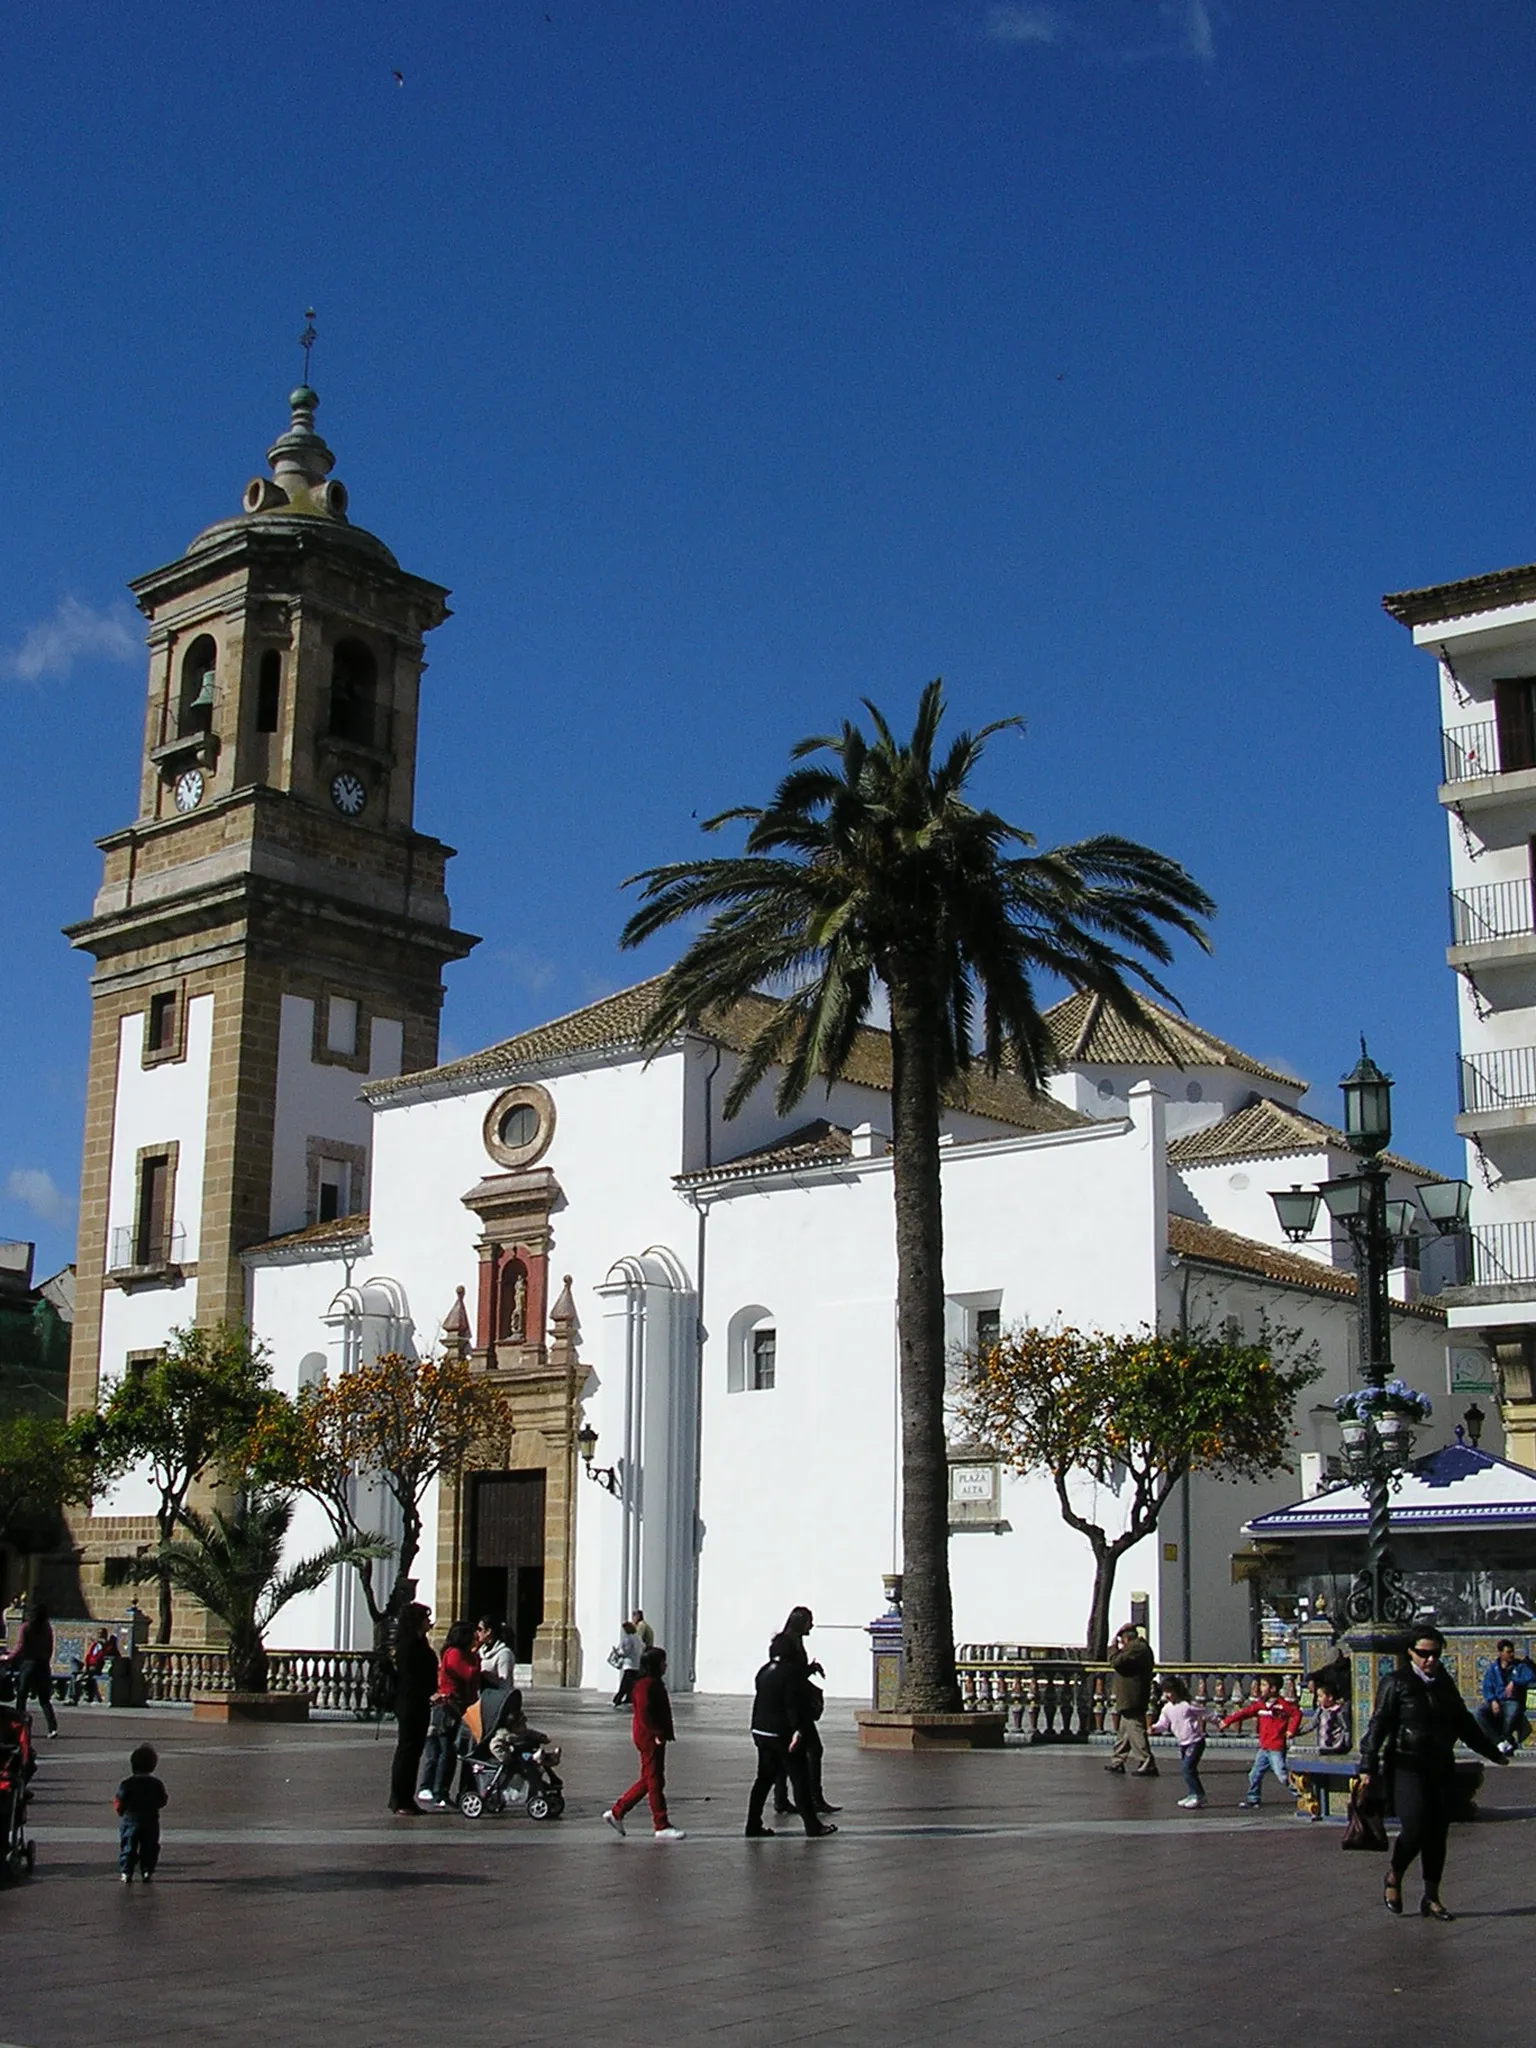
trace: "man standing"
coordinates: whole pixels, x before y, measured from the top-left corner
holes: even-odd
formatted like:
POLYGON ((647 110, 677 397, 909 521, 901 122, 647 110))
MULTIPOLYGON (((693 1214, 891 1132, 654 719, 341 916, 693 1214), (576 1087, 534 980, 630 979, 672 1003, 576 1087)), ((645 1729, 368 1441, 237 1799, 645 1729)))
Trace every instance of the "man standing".
POLYGON ((1111 1649, 1111 1696, 1118 1723, 1118 1734, 1107 1771, 1124 1775, 1127 1757, 1136 1756, 1134 1775, 1151 1777, 1159 1774, 1151 1753, 1146 1727, 1155 1662, 1149 1641, 1139 1635, 1136 1625, 1128 1623, 1118 1631, 1111 1649))

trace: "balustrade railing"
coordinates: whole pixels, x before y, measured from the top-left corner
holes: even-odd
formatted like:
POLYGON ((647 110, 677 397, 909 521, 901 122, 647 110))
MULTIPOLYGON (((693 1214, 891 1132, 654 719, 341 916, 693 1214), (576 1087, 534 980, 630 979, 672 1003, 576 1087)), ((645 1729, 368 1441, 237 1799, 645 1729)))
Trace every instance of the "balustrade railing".
MULTIPOLYGON (((1082 1742, 1113 1731, 1111 1667, 1081 1659, 1033 1656, 1017 1645, 961 1645, 956 1658, 964 1710, 1006 1714, 1009 1730, 1035 1744, 1082 1742)), ((1181 1678, 1195 1703, 1225 1714, 1252 1698, 1259 1676, 1278 1681, 1285 1697, 1297 1699, 1302 1680, 1301 1666, 1254 1663, 1238 1665, 1159 1663, 1158 1672, 1181 1678)), ((1231 1740, 1253 1741, 1250 1724, 1231 1740)))
POLYGON ((1465 1055, 1461 1057, 1459 1094, 1461 1113, 1480 1113, 1536 1103, 1536 1046, 1523 1046, 1465 1055))
POLYGON ((1475 1225, 1470 1232, 1472 1251, 1472 1285, 1497 1285, 1536 1281, 1536 1221, 1513 1221, 1502 1223, 1475 1225))
MULTIPOLYGON (((274 1692, 307 1691, 316 1710, 361 1713, 368 1711, 369 1674, 373 1656, 366 1650, 270 1650, 267 1686, 274 1692)), ((148 1702, 190 1703, 197 1694, 229 1691, 229 1661, 225 1650, 156 1645, 143 1647, 138 1654, 148 1702)))
POLYGON ((1443 782, 1450 784, 1499 773, 1499 760, 1496 723, 1487 721, 1442 730, 1443 782))
POLYGON ((1482 943, 1503 938, 1532 935, 1533 927, 1531 882, 1523 877, 1515 880, 1491 883, 1451 892, 1452 944, 1459 945, 1482 943))
POLYGON ((157 1269, 182 1264, 185 1258, 186 1231, 181 1223, 169 1222, 153 1229, 134 1226, 117 1226, 111 1232, 109 1271, 116 1272, 157 1269))

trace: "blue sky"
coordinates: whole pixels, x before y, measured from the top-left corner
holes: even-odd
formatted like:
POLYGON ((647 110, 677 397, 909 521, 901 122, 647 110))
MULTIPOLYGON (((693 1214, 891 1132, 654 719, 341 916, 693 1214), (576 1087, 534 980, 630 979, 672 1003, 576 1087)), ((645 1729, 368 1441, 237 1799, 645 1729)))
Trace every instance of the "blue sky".
POLYGON ((1220 902, 1212 957, 1180 956, 1174 986, 1197 1021, 1310 1077, 1327 1116, 1361 1028, 1397 1082, 1398 1144, 1431 1165, 1459 1170, 1433 667, 1379 610, 1380 593, 1533 559, 1529 229, 1536 13, 1524 3, 1034 0, 498 0, 498 4, 20 5, 0 30, 0 359, 8 398, 0 508, 0 691, 10 775, 0 838, 0 1233, 37 1237, 45 1270, 70 1256, 87 1038, 87 965, 57 934, 90 908, 100 835, 131 818, 142 716, 143 656, 122 586, 230 512, 284 418, 304 306, 320 311, 313 375, 354 518, 455 594, 425 682, 418 820, 461 850, 451 875, 457 921, 486 941, 450 978, 444 1049, 466 1051, 662 965, 616 954, 626 873, 694 849, 697 815, 768 793, 798 735, 831 727, 867 693, 903 724, 927 678, 944 674, 957 721, 1023 714, 1028 732, 995 742, 980 793, 1047 843, 1115 829, 1179 856, 1220 902))

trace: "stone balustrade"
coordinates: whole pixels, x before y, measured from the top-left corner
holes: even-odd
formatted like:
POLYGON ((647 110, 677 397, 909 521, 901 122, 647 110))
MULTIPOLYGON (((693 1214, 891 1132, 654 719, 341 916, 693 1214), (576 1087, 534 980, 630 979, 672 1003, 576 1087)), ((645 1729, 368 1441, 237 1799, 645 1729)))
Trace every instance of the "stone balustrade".
MULTIPOLYGON (((373 1653, 360 1650, 297 1650, 269 1651, 268 1685, 271 1692, 308 1692, 314 1710, 366 1714, 369 1710, 369 1675, 373 1653)), ((148 1703, 190 1703, 196 1695, 229 1690, 228 1654, 221 1649, 155 1645, 143 1647, 138 1654, 148 1703)))
MULTIPOLYGON (((1111 1667, 1070 1656, 1039 1654, 1023 1646, 963 1644, 956 1654, 963 1705, 967 1711, 1007 1714, 1009 1731, 1032 1743, 1084 1742, 1112 1731, 1111 1667)), ((1249 1700, 1261 1675, 1278 1681, 1285 1697, 1298 1699, 1303 1675, 1299 1665, 1269 1665, 1256 1662, 1231 1665, 1161 1663, 1157 1670, 1181 1677, 1195 1703, 1224 1714, 1249 1700)), ((1250 1723, 1228 1738, 1212 1738, 1252 1742, 1250 1723)))

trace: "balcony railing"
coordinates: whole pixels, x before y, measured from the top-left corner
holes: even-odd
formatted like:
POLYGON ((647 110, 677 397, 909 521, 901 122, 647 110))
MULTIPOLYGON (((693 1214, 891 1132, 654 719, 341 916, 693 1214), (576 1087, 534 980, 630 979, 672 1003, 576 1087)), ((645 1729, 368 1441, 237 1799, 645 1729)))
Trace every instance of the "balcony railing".
MULTIPOLYGON (((373 1655, 367 1651, 329 1650, 270 1650, 268 1686, 272 1692, 307 1691, 316 1710, 367 1715, 373 1655)), ((198 1695, 229 1690, 228 1657, 223 1649, 145 1646, 138 1652, 148 1702, 188 1703, 198 1695)))
POLYGON ((1459 1065, 1460 1110, 1464 1114, 1487 1113, 1536 1103, 1536 1046, 1525 1046, 1462 1056, 1459 1065))
POLYGON ((1516 1221, 1473 1226, 1470 1234, 1472 1249, 1472 1285, 1502 1285, 1536 1281, 1536 1221, 1516 1221))
POLYGON ((117 1227, 112 1230, 109 1271, 155 1270, 182 1264, 184 1260, 186 1235, 184 1225, 172 1223, 157 1231, 145 1232, 134 1226, 117 1227))
MULTIPOLYGON (((1084 1742, 1113 1730, 1110 1668, 1073 1657, 1043 1657, 1020 1645, 964 1644, 957 1649, 957 1664, 964 1710, 1006 1714, 1008 1730, 1034 1744, 1084 1742)), ((1253 1697, 1260 1676, 1276 1681, 1287 1698, 1298 1699, 1302 1676, 1299 1664, 1272 1665, 1256 1662, 1232 1665, 1159 1664, 1159 1671, 1179 1674, 1195 1703, 1225 1714, 1253 1697)))
POLYGON ((1443 782, 1450 784, 1499 773, 1499 760, 1496 723, 1489 721, 1442 730, 1443 782))
POLYGON ((1451 892, 1452 944, 1461 946, 1533 934, 1532 891, 1529 877, 1516 880, 1492 883, 1451 892))

